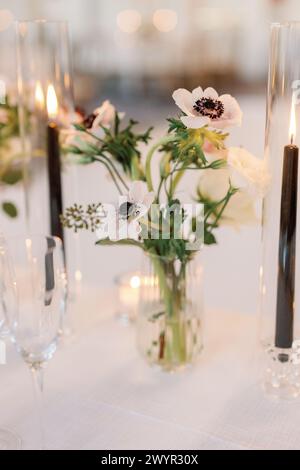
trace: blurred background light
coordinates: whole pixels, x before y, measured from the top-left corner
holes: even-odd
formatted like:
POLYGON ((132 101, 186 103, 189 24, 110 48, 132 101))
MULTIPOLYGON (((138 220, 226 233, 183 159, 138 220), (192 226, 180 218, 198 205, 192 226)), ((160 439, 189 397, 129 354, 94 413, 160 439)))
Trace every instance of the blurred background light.
POLYGON ((178 21, 178 16, 176 12, 176 11, 169 9, 158 9, 154 12, 153 17, 153 23, 157 30, 161 32, 169 32, 175 29, 177 25, 178 21))
POLYGON ((138 10, 132 9, 128 9, 126 10, 120 11, 117 16, 117 24, 120 30, 125 33, 135 33, 140 27, 142 23, 142 19, 141 15, 138 10))
POLYGON ((224 8, 214 7, 204 7, 198 8, 195 12, 195 20, 199 28, 201 28, 203 31, 208 30, 222 30, 236 26, 236 20, 235 13, 228 10, 224 8))
POLYGON ((14 20, 14 16, 12 12, 10 10, 6 9, 1 9, 0 12, 0 31, 4 31, 9 28, 14 20))

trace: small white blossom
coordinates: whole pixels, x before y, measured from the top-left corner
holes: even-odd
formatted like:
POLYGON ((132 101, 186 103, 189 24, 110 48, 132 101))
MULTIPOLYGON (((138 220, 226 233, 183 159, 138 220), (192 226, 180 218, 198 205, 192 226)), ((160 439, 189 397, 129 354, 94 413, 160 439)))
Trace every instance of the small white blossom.
POLYGON ((147 190, 146 184, 140 181, 136 181, 132 183, 127 195, 120 197, 117 205, 103 205, 105 214, 105 217, 102 217, 102 223, 96 233, 97 239, 104 239, 108 237, 113 240, 130 239, 138 240, 142 229, 139 220, 147 214, 154 199, 154 193, 147 190))
POLYGON ((101 125, 105 127, 110 127, 114 120, 116 111, 115 107, 111 104, 109 100, 105 100, 100 107, 96 108, 93 113, 95 117, 95 119, 93 123, 93 127, 98 127, 101 125))
MULTIPOLYGON (((94 136, 99 139, 103 139, 105 136, 105 132, 101 127, 110 128, 114 121, 116 112, 116 108, 111 104, 109 100, 107 100, 102 103, 102 105, 94 110, 92 114, 88 116, 84 121, 84 124, 87 130, 94 136)), ((123 118, 125 114, 123 113, 118 113, 119 120, 123 118)))

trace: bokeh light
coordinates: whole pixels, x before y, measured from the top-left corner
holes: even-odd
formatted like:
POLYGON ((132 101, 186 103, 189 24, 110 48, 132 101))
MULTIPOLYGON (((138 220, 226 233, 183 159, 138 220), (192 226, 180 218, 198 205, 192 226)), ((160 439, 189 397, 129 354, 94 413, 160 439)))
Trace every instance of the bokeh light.
POLYGON ((175 29, 177 25, 178 21, 178 16, 176 12, 176 11, 169 9, 159 9, 154 12, 153 17, 153 23, 156 28, 161 32, 169 32, 175 29))
POLYGON ((126 10, 120 11, 117 16, 117 24, 119 28, 122 32, 129 33, 135 33, 140 27, 142 22, 142 18, 140 13, 136 10, 132 9, 128 9, 126 10))
POLYGON ((0 31, 3 31, 9 28, 14 20, 14 16, 12 12, 10 10, 6 9, 2 9, 1 11, 0 9, 0 31))

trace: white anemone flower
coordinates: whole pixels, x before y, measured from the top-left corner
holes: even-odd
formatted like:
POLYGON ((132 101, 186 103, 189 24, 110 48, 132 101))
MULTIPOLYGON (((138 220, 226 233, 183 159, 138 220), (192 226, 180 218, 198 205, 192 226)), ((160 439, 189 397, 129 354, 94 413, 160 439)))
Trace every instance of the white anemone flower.
MULTIPOLYGON (((105 135, 104 131, 101 127, 110 128, 114 121, 116 112, 116 108, 111 104, 109 100, 105 100, 102 105, 94 110, 92 114, 85 119, 84 123, 87 129, 92 134, 97 137, 102 139, 105 135)), ((118 113, 119 120, 123 118, 125 114, 123 113, 118 113)))
MULTIPOLYGON (((102 105, 94 110, 93 113, 82 119, 81 115, 77 112, 73 124, 83 124, 88 133, 85 133, 73 127, 67 129, 63 141, 65 146, 75 146, 79 148, 83 151, 88 150, 87 143, 101 147, 102 143, 101 140, 105 138, 105 133, 102 127, 110 128, 114 120, 116 111, 115 107, 107 100, 102 103, 102 105)), ((125 113, 118 113, 119 119, 123 119, 125 113)))
POLYGON ((146 184, 141 181, 134 181, 130 187, 127 195, 120 197, 117 205, 103 205, 105 217, 102 217, 102 222, 96 233, 98 240, 108 238, 112 240, 132 239, 139 240, 142 229, 140 223, 140 219, 144 217, 148 212, 154 199, 154 192, 148 192, 146 184))
POLYGON ((207 125, 219 129, 241 125, 242 113, 238 103, 235 98, 228 94, 219 95, 212 87, 206 88, 204 91, 201 87, 197 87, 191 92, 185 89, 179 89, 175 90, 172 96, 176 104, 186 115, 181 117, 183 124, 188 128, 197 129, 207 125))
POLYGON ((101 125, 105 127, 109 127, 112 123, 114 120, 116 111, 115 106, 111 104, 109 100, 105 100, 100 107, 96 108, 93 113, 95 115, 95 119, 93 125, 98 128, 100 124, 101 125))

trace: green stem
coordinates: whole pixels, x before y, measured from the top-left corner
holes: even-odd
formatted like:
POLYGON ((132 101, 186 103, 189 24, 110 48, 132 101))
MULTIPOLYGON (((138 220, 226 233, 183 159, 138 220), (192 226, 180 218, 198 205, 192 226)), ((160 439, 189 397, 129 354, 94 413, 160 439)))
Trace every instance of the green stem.
MULTIPOLYGON (((114 164, 105 154, 101 153, 100 152, 99 156, 103 157, 111 166, 115 172, 121 182, 124 186, 127 191, 129 189, 128 186, 121 176, 114 164)), ((85 129, 84 132, 88 135, 92 137, 97 141, 104 145, 105 143, 105 141, 92 133, 85 129)))
POLYGON ((174 193, 179 183, 184 175, 185 171, 185 169, 180 169, 176 174, 173 180, 172 187, 172 192, 174 193))
POLYGON ((103 164, 105 166, 113 180, 116 186, 118 191, 120 194, 121 195, 123 194, 121 189, 119 185, 113 172, 110 167, 105 160, 104 158, 102 161, 101 157, 95 157, 94 155, 94 159, 99 162, 103 164))
POLYGON ((164 180, 164 179, 165 178, 161 177, 157 193, 156 201, 159 203, 160 198, 160 194, 164 180))
POLYGON ((185 325, 185 320, 184 316, 186 312, 183 311, 185 307, 184 301, 185 297, 185 273, 186 263, 182 264, 180 271, 177 275, 174 265, 174 260, 170 260, 162 259, 158 256, 150 255, 159 284, 161 295, 164 303, 165 317, 165 322, 164 329, 161 334, 159 358, 167 367, 172 367, 186 362, 187 358, 186 332, 185 325))
POLYGON ((221 217, 224 212, 224 211, 227 206, 232 195, 231 191, 225 198, 225 201, 222 207, 222 208, 218 214, 213 224, 211 225, 210 230, 211 231, 215 228, 217 227, 218 221, 219 221, 221 217))
POLYGON ((148 191, 153 191, 153 185, 151 171, 151 164, 152 158, 156 150, 163 145, 176 141, 177 138, 173 136, 167 136, 158 141, 150 150, 147 155, 145 168, 147 187, 148 187, 148 191))
POLYGON ((105 154, 101 154, 103 158, 107 159, 106 160, 111 166, 115 172, 118 177, 120 181, 123 185, 128 192, 128 190, 129 188, 127 184, 123 178, 122 179, 121 175, 114 164, 111 159, 108 158, 105 154))
POLYGON ((175 172, 176 174, 173 180, 171 190, 171 194, 173 195, 179 183, 184 175, 186 170, 205 170, 209 169, 214 168, 214 163, 201 167, 187 167, 183 166, 180 168, 174 168, 170 174, 171 177, 175 172))

